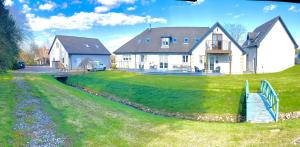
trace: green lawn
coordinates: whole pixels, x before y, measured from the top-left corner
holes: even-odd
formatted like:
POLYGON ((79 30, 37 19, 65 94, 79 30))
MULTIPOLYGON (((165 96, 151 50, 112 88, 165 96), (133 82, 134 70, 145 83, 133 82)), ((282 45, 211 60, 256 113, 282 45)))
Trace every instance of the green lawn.
POLYGON ((300 111, 300 66, 295 66, 287 70, 279 73, 267 74, 259 74, 214 76, 202 76, 198 77, 188 76, 177 76, 155 75, 145 75, 119 71, 110 71, 91 73, 83 75, 78 75, 70 77, 67 82, 78 85, 97 91, 110 93, 129 100, 157 110, 170 112, 197 113, 214 113, 218 114, 225 113, 236 114, 241 113, 241 107, 244 89, 245 80, 249 80, 251 92, 255 92, 259 89, 260 81, 264 79, 268 80, 279 95, 280 99, 280 112, 300 111))
MULTIPOLYGON (((32 87, 34 94, 42 98, 42 103, 46 110, 58 125, 59 131, 65 134, 68 139, 69 146, 161 146, 239 146, 243 145, 258 146, 292 146, 291 142, 300 136, 300 120, 281 121, 277 123, 265 124, 233 123, 214 123, 190 121, 151 115, 124 105, 99 97, 88 94, 76 89, 60 83, 49 76, 29 76, 25 77, 32 87)), ((129 79, 129 75, 134 76, 134 74, 126 74, 129 79)), ((111 73, 107 71, 105 74, 111 73)))
MULTIPOLYGON (((254 146, 292 146, 292 142, 300 137, 300 120, 279 121, 278 123, 264 124, 234 123, 213 123, 192 121, 151 115, 124 105, 99 97, 88 94, 74 88, 65 85, 55 80, 51 76, 43 75, 26 75, 26 81, 32 88, 31 93, 35 96, 41 98, 41 104, 46 112, 50 115, 51 119, 57 124, 58 133, 64 134, 66 138, 66 146, 241 146, 245 145, 254 146)), ((12 81, 12 75, 7 74, 0 76, 0 87, 1 91, 0 96, 0 127, 0 142, 1 146, 12 146, 25 143, 17 133, 12 131, 14 119, 13 111, 16 103, 14 97, 15 90, 15 85, 12 81)))
POLYGON ((0 129, 0 145, 3 144, 8 144, 13 138, 13 134, 14 134, 12 130, 13 126, 14 119, 13 114, 14 116, 13 111, 15 103, 16 103, 14 97, 15 97, 14 92, 15 88, 15 84, 13 83, 12 82, 12 76, 13 75, 0 73, 0 129))

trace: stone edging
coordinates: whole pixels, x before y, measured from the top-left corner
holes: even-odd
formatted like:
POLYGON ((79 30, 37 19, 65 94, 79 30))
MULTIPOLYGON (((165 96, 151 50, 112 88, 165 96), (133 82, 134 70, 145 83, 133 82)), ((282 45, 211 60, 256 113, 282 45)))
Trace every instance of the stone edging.
POLYGON ((282 120, 296 119, 300 119, 300 111, 296 111, 298 112, 291 112, 283 113, 279 113, 279 119, 282 120))
MULTIPOLYGON (((66 83, 68 85, 83 91, 94 95, 103 97, 116 102, 129 106, 142 111, 156 115, 168 117, 173 117, 181 119, 193 120, 197 121, 214 122, 229 122, 233 123, 242 122, 246 121, 246 117, 238 114, 239 115, 229 114, 201 114, 199 113, 187 114, 176 112, 164 112, 155 110, 136 103, 128 101, 127 99, 123 99, 117 96, 113 95, 109 93, 101 92, 96 92, 90 89, 77 85, 66 83)), ((279 120, 298 119, 300 119, 300 111, 296 112, 280 113, 279 115, 279 120)))

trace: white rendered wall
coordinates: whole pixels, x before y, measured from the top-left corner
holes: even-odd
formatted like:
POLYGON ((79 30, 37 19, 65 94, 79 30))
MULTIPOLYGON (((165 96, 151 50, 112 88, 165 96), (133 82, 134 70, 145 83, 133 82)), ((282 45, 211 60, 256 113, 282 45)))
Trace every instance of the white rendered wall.
POLYGON ((52 62, 53 61, 59 61, 64 64, 64 65, 68 70, 69 68, 70 63, 69 58, 69 56, 65 49, 59 40, 56 38, 52 47, 49 55, 50 61, 50 67, 53 67, 52 62), (56 43, 59 43, 59 47, 56 46, 56 43), (62 62, 63 60, 64 57, 64 63, 62 62))
POLYGON ((129 61, 123 61, 123 55, 116 55, 117 68, 121 68, 138 69, 140 64, 142 64, 141 61, 141 55, 144 55, 144 69, 150 69, 150 65, 156 65, 158 71, 159 70, 175 70, 177 69, 172 67, 177 66, 183 65, 187 66, 190 66, 190 58, 189 54, 188 61, 187 63, 183 63, 183 55, 165 54, 131 54, 131 60, 129 61), (166 69, 160 69, 160 56, 167 56, 168 60, 168 68, 166 69))
MULTIPOLYGON (((204 66, 204 62, 202 63, 200 63, 200 58, 201 54, 203 57, 205 54, 206 47, 206 43, 208 40, 212 40, 212 34, 215 33, 222 34, 222 40, 227 41, 227 42, 231 41, 232 60, 231 67, 231 73, 234 74, 242 74, 246 67, 246 57, 243 53, 229 38, 220 28, 216 27, 202 42, 193 50, 192 55, 192 65, 193 67, 196 66, 203 70, 204 66)), ((224 60, 223 64, 220 60, 218 64, 221 68, 221 72, 225 74, 229 74, 230 72, 229 67, 229 63, 225 63, 228 61, 224 60)), ((225 54, 221 54, 219 55, 223 55, 225 54)), ((227 48, 223 49, 226 50, 227 48)))
POLYGON ((260 44, 259 48, 257 50, 257 73, 265 73, 278 72, 286 69, 290 67, 294 66, 295 62, 294 60, 295 54, 295 50, 293 42, 292 42, 280 21, 277 21, 273 27, 264 39, 260 44))

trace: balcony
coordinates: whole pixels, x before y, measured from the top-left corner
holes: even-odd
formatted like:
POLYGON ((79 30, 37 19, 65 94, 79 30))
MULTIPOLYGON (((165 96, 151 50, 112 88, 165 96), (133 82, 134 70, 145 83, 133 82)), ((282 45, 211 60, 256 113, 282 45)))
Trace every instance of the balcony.
POLYGON ((217 41, 210 40, 206 41, 206 53, 213 54, 230 54, 231 52, 231 41, 227 41, 225 40, 217 41))

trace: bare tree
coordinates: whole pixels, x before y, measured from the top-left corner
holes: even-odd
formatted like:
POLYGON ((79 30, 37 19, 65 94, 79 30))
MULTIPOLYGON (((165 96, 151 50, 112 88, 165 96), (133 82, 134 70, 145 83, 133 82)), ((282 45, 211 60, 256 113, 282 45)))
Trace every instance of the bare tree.
POLYGON ((244 26, 240 24, 225 24, 224 26, 226 30, 240 45, 243 44, 246 39, 246 35, 247 31, 245 27, 246 26, 244 26))
POLYGON ((45 47, 41 47, 35 50, 35 55, 34 59, 37 64, 46 65, 44 64, 49 64, 49 57, 48 52, 49 50, 45 47))
POLYGON ((80 66, 83 70, 83 72, 84 74, 87 69, 87 67, 90 62, 91 61, 93 61, 91 59, 87 57, 88 58, 84 58, 79 65, 79 68, 80 66))

